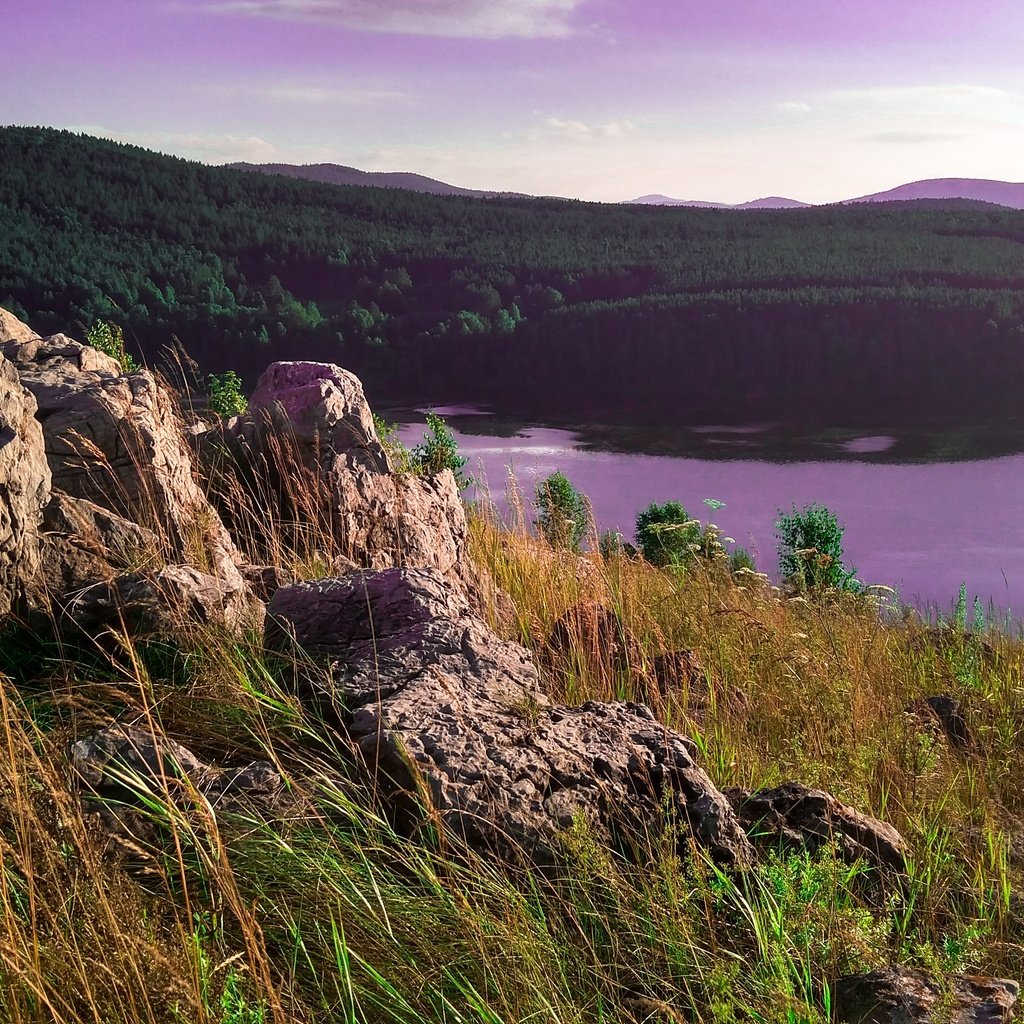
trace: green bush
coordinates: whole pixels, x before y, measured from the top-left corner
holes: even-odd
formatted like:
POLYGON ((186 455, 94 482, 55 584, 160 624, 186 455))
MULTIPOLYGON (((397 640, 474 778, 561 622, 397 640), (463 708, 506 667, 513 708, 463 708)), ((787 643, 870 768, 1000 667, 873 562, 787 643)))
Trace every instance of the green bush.
POLYGON ((844 565, 842 542, 844 528, 839 525, 836 515, 825 506, 815 503, 798 510, 794 506, 789 514, 780 510, 776 525, 781 579, 801 592, 816 591, 830 588, 859 592, 861 587, 855 577, 857 569, 844 565))
POLYGON ((556 471, 538 483, 535 491, 534 506, 537 512, 535 523, 540 532, 552 547, 578 551, 587 529, 590 519, 589 502, 561 472, 556 471))
POLYGON ((424 440, 412 449, 410 455, 411 469, 415 472, 421 472, 430 475, 439 473, 446 469, 451 470, 455 478, 457 486, 460 491, 464 490, 471 482, 464 472, 467 459, 459 454, 458 443, 444 419, 434 413, 427 413, 426 420, 428 431, 424 436, 424 440))
POLYGON ((123 373, 132 373, 140 369, 139 365, 130 354, 126 353, 123 331, 120 326, 101 320, 97 320, 86 330, 86 343, 116 360, 119 364, 123 373))
POLYGON ((636 521, 636 541, 645 559, 656 566, 685 565, 703 548, 703 540, 700 522, 691 518, 683 506, 674 500, 660 504, 653 502, 640 512, 636 521))
POLYGON ((220 374, 209 374, 207 380, 209 403, 211 410, 222 418, 228 418, 245 413, 248 408, 248 402, 242 391, 242 380, 233 370, 227 370, 220 374))

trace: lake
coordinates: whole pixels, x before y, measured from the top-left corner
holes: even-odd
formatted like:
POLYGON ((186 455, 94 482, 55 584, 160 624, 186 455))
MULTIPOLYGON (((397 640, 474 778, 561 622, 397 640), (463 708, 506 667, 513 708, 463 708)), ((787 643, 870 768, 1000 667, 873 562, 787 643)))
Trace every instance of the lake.
MULTIPOLYGON (((1019 618, 1024 604, 1024 450, 988 458, 974 448, 974 457, 941 462, 943 454, 973 452, 964 434, 896 437, 882 433, 863 435, 835 433, 798 438, 769 425, 682 427, 674 435, 597 426, 575 431, 499 420, 474 407, 438 408, 450 425, 468 462, 467 471, 486 482, 491 498, 502 512, 508 467, 512 467, 523 490, 531 495, 538 480, 559 469, 591 500, 599 529, 615 529, 631 540, 637 512, 652 501, 679 500, 695 518, 708 519, 707 498, 725 503, 712 518, 735 541, 753 553, 759 570, 776 575, 774 524, 779 510, 819 502, 834 510, 845 527, 844 551, 863 582, 894 587, 904 602, 924 610, 950 611, 963 581, 970 597, 1019 618), (644 444, 660 454, 644 453, 644 444)), ((399 436, 409 446, 423 438, 422 409, 389 413, 400 425, 399 436)))

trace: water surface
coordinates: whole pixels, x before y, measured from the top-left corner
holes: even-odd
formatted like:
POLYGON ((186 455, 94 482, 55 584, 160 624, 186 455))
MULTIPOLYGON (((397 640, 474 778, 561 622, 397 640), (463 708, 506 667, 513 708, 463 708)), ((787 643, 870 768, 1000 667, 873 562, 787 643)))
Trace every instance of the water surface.
MULTIPOLYGON (((637 513, 651 501, 679 500, 695 518, 708 519, 707 498, 725 503, 712 517, 727 534, 753 553, 759 569, 775 574, 776 562, 774 524, 780 510, 819 501, 835 511, 846 528, 844 551, 863 582, 894 587, 906 603, 949 611, 964 580, 970 595, 1018 617, 1024 605, 1024 453, 943 461, 942 454, 965 451, 964 435, 925 441, 882 434, 805 438, 788 448, 799 456, 785 461, 786 449, 770 425, 687 427, 679 432, 677 450, 703 454, 648 454, 637 450, 641 437, 632 431, 619 438, 613 428, 593 427, 584 432, 495 421, 478 408, 456 407, 436 410, 447 417, 471 472, 483 482, 501 511, 509 467, 526 493, 531 495, 538 480, 559 469, 591 500, 599 529, 615 529, 631 540, 637 513), (897 461, 900 452, 933 451, 936 461, 897 461)), ((423 421, 415 412, 392 415, 403 420, 399 435, 407 445, 422 439, 423 421)), ((656 451, 667 450, 663 433, 651 441, 656 451)))

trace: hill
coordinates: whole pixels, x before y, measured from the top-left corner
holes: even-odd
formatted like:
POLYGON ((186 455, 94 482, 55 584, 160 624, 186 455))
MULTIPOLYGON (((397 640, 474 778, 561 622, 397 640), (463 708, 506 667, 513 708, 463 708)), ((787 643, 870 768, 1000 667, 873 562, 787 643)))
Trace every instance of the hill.
POLYGON ((753 418, 850 423, 1017 413, 1017 380, 1024 372, 1024 276, 1021 272, 1024 213, 983 204, 903 203, 857 204, 785 211, 664 208, 507 197, 491 199, 420 194, 402 189, 329 185, 194 163, 99 139, 42 128, 0 129, 0 302, 47 332, 100 318, 120 324, 150 362, 178 338, 207 371, 235 367, 249 384, 274 359, 313 358, 339 362, 362 375, 377 401, 476 401, 552 421, 728 422, 753 418))
POLYGON ((850 203, 887 202, 894 201, 962 199, 979 201, 1016 209, 1024 209, 1024 183, 1014 183, 994 180, 966 178, 939 178, 911 182, 886 191, 871 194, 845 201, 850 203))
POLYGON ((489 198, 504 194, 463 188, 411 172, 369 172, 347 166, 329 163, 297 165, 275 163, 261 164, 239 162, 225 165, 233 169, 268 174, 339 185, 395 188, 430 194, 489 198))
POLYGON ((766 197, 737 204, 732 204, 704 201, 675 199, 659 194, 654 194, 627 201, 626 205, 651 205, 717 209, 791 209, 804 208, 812 204, 782 197, 766 197))

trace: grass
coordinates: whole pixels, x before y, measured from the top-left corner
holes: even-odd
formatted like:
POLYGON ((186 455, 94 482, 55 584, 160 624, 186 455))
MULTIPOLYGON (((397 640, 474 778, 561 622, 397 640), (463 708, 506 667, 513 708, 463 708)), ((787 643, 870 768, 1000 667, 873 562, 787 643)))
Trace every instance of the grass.
MULTIPOLYGON (((791 778, 820 787, 901 829, 913 852, 905 883, 883 886, 864 864, 847 865, 828 847, 816 855, 775 855, 745 874, 727 874, 694 852, 681 856, 672 834, 653 835, 631 863, 597 844, 582 819, 564 835, 564 864, 544 871, 502 865, 459 847, 430 822, 413 839, 395 829, 379 800, 353 777, 344 739, 286 690, 289 666, 251 634, 240 638, 193 626, 153 647, 126 639, 114 654, 49 648, 44 637, 5 635, 0 687, 0 1021, 259 1024, 292 1022, 562 1024, 699 1021, 825 1022, 836 977, 897 961, 928 968, 941 978, 963 968, 1019 978, 1024 952, 1021 864, 1012 857, 1024 825, 1024 647, 1007 633, 938 635, 914 618, 889 622, 862 596, 786 599, 763 578, 701 562, 681 575, 633 559, 553 550, 525 527, 521 498, 508 522, 497 522, 482 502, 471 515, 471 560, 512 602, 492 601, 486 612, 495 630, 535 651, 555 701, 629 699, 647 702, 663 722, 693 737, 716 784, 757 788, 791 778), (180 740, 209 762, 239 764, 263 757, 282 771, 298 811, 278 825, 241 812, 215 812, 198 793, 148 785, 143 806, 163 839, 151 846, 118 844, 83 807, 67 768, 69 744, 113 716, 180 740), (581 600, 613 608, 630 639, 627 660, 606 664, 582 635, 559 662, 547 648, 551 628, 581 600), (953 750, 903 713, 909 701, 940 692, 961 700, 978 748, 967 755, 953 750), (703 671, 664 693, 653 679, 656 656, 690 650, 703 671)), ((258 478, 239 481, 221 467, 213 489, 218 505, 252 528, 234 531, 247 556, 308 575, 347 552, 312 489, 320 482, 292 476, 295 492, 250 518, 263 499, 258 478)))

